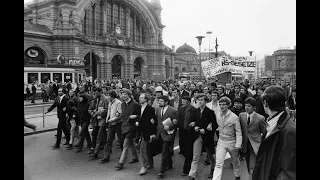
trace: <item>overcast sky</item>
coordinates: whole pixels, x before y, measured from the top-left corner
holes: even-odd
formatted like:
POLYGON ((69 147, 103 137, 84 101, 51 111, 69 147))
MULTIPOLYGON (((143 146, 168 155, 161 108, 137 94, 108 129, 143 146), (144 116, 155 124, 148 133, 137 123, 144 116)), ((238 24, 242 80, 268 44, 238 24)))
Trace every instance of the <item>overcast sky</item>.
MULTIPOLYGON (((161 14, 162 18, 162 23, 166 26, 163 30, 163 36, 164 44, 171 48, 173 44, 177 48, 185 43, 191 45, 198 53, 199 49, 198 40, 194 37, 200 35, 207 36, 203 40, 202 51, 209 46, 209 38, 206 32, 212 31, 210 38, 211 44, 209 49, 214 49, 214 43, 216 36, 218 39, 218 51, 224 51, 232 56, 247 56, 249 50, 254 51, 253 55, 256 55, 259 60, 266 54, 270 55, 280 47, 288 47, 293 48, 296 44, 296 0, 160 0, 163 9, 161 14)), ((33 0, 24 0, 25 3, 33 0)))

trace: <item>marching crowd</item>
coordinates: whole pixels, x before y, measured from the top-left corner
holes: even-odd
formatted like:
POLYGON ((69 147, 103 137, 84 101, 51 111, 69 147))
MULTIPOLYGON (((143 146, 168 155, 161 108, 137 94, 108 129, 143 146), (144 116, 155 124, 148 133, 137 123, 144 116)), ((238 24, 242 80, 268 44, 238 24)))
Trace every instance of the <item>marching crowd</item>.
POLYGON ((207 177, 216 180, 220 180, 226 153, 230 153, 234 174, 236 180, 240 179, 240 161, 245 158, 250 179, 259 180, 286 179, 296 179, 296 122, 295 118, 296 100, 296 90, 294 84, 286 84, 283 80, 277 83, 263 82, 255 84, 247 81, 223 85, 217 82, 209 83, 178 82, 170 79, 162 82, 136 80, 119 80, 95 82, 83 84, 79 83, 76 89, 59 87, 54 94, 54 102, 47 113, 57 107, 58 124, 56 142, 52 149, 59 149, 63 131, 66 141, 67 149, 76 149, 76 153, 84 150, 84 140, 89 150, 88 155, 93 159, 98 159, 101 150, 103 151, 100 161, 105 164, 112 159, 112 146, 116 136, 118 145, 122 152, 120 157, 113 157, 119 161, 115 167, 118 171, 124 168, 130 148, 132 159, 129 163, 141 162, 140 175, 146 174, 148 170, 154 168, 153 157, 158 154, 162 154, 161 162, 158 177, 163 178, 168 170, 172 169, 173 143, 178 132, 180 153, 185 157, 181 175, 195 180, 201 153, 206 152, 206 164, 210 164, 210 170, 207 177), (74 139, 78 136, 80 140, 74 145, 74 139), (92 128, 91 135, 88 128, 92 128))

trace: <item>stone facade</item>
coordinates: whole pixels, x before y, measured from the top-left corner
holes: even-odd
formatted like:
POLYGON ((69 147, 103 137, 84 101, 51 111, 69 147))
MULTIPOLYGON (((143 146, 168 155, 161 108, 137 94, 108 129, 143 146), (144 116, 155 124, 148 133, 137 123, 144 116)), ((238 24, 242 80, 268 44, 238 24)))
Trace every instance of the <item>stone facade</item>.
MULTIPOLYGON (((104 79, 110 79, 116 73, 112 71, 112 64, 116 61, 120 61, 121 67, 121 72, 117 71, 120 78, 133 78, 135 74, 145 78, 152 78, 155 73, 163 74, 165 79, 171 77, 173 73, 172 68, 173 55, 167 51, 162 39, 162 30, 165 26, 161 22, 161 9, 160 1, 154 0, 149 2, 145 0, 121 0, 117 1, 107 0, 44 0, 34 4, 25 5, 24 14, 25 25, 24 36, 24 51, 33 46, 39 49, 45 54, 45 66, 57 65, 56 59, 61 53, 68 60, 72 59, 85 61, 86 66, 79 66, 79 68, 90 69, 98 69, 93 78, 104 79), (93 59, 97 64, 94 68, 89 66, 90 56, 90 49, 92 49, 93 59), (141 67, 137 68, 142 70, 135 72, 134 67, 138 60, 141 67), (172 71, 166 74, 168 68, 172 71), (166 60, 169 61, 166 66, 166 60)), ((25 51, 25 60, 27 55, 25 51)), ((64 64, 60 66, 68 66, 64 64)))

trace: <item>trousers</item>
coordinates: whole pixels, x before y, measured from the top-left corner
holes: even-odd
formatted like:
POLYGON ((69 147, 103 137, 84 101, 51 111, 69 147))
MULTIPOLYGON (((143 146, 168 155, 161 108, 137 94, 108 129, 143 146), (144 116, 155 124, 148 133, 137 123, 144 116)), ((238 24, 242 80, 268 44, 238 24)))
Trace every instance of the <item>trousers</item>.
POLYGON ((123 137, 125 137, 123 145, 123 148, 119 162, 120 163, 124 164, 124 163, 126 160, 128 153, 129 149, 131 149, 132 154, 132 158, 134 159, 138 159, 138 155, 136 149, 136 147, 134 145, 133 138, 131 137, 127 137, 129 136, 129 132, 128 134, 123 137))
POLYGON ((99 126, 99 130, 98 132, 96 144, 94 152, 94 154, 98 154, 100 150, 100 147, 104 145, 104 141, 105 141, 107 137, 106 126, 99 126))
POLYGON ((87 122, 83 122, 81 126, 80 135, 80 141, 78 142, 78 146, 81 150, 82 149, 85 138, 87 142, 87 143, 88 144, 86 145, 91 147, 92 143, 91 144, 91 139, 88 129, 89 125, 89 121, 85 121, 87 122))
POLYGON ((151 149, 149 141, 145 140, 146 139, 142 137, 141 141, 140 150, 141 157, 142 163, 142 167, 146 167, 145 168, 148 166, 153 167, 154 165, 151 149))
POLYGON ((236 141, 223 141, 219 139, 218 142, 216 152, 216 166, 215 166, 212 180, 221 180, 222 171, 225 158, 227 152, 229 152, 230 155, 232 160, 233 168, 234 173, 235 177, 240 177, 241 174, 240 169, 240 164, 238 150, 235 149, 235 145, 236 141))
POLYGON ((123 150, 123 142, 121 134, 121 123, 118 123, 114 125, 110 125, 108 128, 107 137, 107 141, 106 145, 104 149, 104 158, 110 158, 110 156, 112 152, 112 145, 115 138, 115 134, 117 134, 117 136, 119 143, 121 151, 123 150))
POLYGON ((66 142, 69 142, 70 140, 70 132, 67 127, 66 120, 61 120, 59 119, 57 130, 57 133, 56 144, 54 145, 59 146, 60 146, 61 141, 62 133, 63 132, 66 138, 66 142))
POLYGON ((247 168, 249 175, 249 180, 252 180, 252 175, 255 165, 256 159, 256 155, 254 151, 250 142, 251 141, 248 141, 247 146, 247 151, 244 155, 246 162, 247 168))
MULTIPOLYGON (((189 172, 189 176, 193 177, 194 178, 196 177, 196 173, 197 171, 198 165, 200 158, 203 146, 203 141, 201 135, 199 135, 199 136, 195 141, 193 144, 193 157, 191 165, 191 168, 189 172)), ((215 166, 215 160, 214 162, 213 152, 211 152, 206 146, 206 149, 207 155, 211 165, 211 170, 213 170, 215 166)))

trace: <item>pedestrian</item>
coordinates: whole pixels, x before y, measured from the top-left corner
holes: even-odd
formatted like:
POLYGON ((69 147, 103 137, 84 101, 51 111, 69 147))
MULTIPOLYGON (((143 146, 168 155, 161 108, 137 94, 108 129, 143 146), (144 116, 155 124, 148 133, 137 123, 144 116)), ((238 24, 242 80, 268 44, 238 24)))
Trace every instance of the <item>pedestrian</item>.
POLYGON ((147 103, 149 99, 149 96, 144 93, 142 93, 139 98, 139 103, 140 103, 136 109, 136 111, 132 114, 137 116, 135 119, 135 124, 138 128, 139 136, 141 139, 140 151, 141 157, 141 169, 139 173, 139 175, 143 175, 147 173, 147 170, 153 169, 154 168, 154 164, 153 160, 152 151, 150 144, 151 141, 155 138, 157 125, 155 114, 155 110, 147 103))
POLYGON ((256 160, 254 171, 253 169, 252 179, 262 180, 285 179, 296 179, 296 124, 289 116, 289 115, 285 109, 286 96, 285 92, 281 87, 272 85, 266 89, 261 96, 265 110, 268 115, 266 132, 262 136, 261 144, 260 144, 256 160))
POLYGON ((123 88, 122 97, 123 102, 121 105, 121 111, 122 111, 121 115, 121 119, 122 123, 121 128, 122 138, 124 139, 123 148, 120 159, 117 166, 115 167, 118 171, 119 170, 123 169, 124 164, 127 157, 128 151, 130 147, 132 154, 132 161, 129 162, 130 164, 138 162, 138 155, 136 149, 134 145, 134 138, 136 138, 136 128, 134 120, 131 115, 137 107, 138 105, 136 102, 135 103, 131 97, 132 93, 129 89, 123 88))
POLYGON ((30 89, 27 83, 26 88, 26 100, 29 101, 30 99, 30 89))
POLYGON ((217 122, 219 126, 219 137, 216 150, 216 164, 215 166, 212 180, 221 180, 222 171, 225 158, 227 151, 231 156, 233 167, 234 175, 236 180, 240 180, 240 174, 241 176, 240 168, 240 164, 238 152, 241 147, 242 141, 242 135, 241 128, 238 116, 232 112, 229 108, 231 104, 231 99, 227 97, 223 97, 219 99, 219 104, 221 112, 217 117, 217 122))
POLYGON ((191 138, 193 142, 194 140, 193 147, 193 156, 190 170, 188 175, 189 179, 195 179, 199 161, 203 146, 203 144, 205 148, 211 165, 210 172, 207 177, 211 179, 213 174, 215 165, 214 154, 214 133, 218 127, 214 111, 210 110, 206 105, 209 100, 205 94, 201 93, 198 97, 199 109, 198 107, 195 113, 195 121, 189 125, 192 127, 191 134, 191 138))
POLYGON ((190 93, 185 89, 185 85, 182 83, 179 84, 180 93, 180 97, 186 96, 190 96, 190 93))
POLYGON ((191 103, 191 98, 188 96, 183 96, 182 99, 182 106, 179 107, 178 116, 179 139, 179 146, 181 154, 185 157, 183 168, 182 176, 187 176, 189 173, 191 166, 192 159, 193 155, 193 142, 191 138, 191 134, 190 123, 195 122, 195 113, 197 109, 189 103, 191 103))
POLYGON ((66 90, 61 88, 59 88, 58 93, 58 95, 54 102, 49 108, 45 114, 46 114, 51 111, 56 107, 57 107, 57 114, 59 121, 58 120, 57 135, 56 142, 54 146, 53 145, 53 149, 57 149, 60 148, 60 145, 62 133, 62 130, 66 138, 66 143, 62 145, 69 145, 70 137, 70 132, 67 127, 66 121, 67 121, 66 115, 67 111, 66 112, 67 106, 67 102, 69 99, 66 95, 66 90))
POLYGON ((76 105, 74 101, 75 100, 69 99, 67 102, 67 120, 71 126, 70 131, 70 139, 69 144, 67 148, 69 150, 73 148, 73 144, 74 138, 78 128, 79 122, 79 118, 78 118, 76 105))
POLYGON ((52 84, 53 88, 54 97, 55 99, 58 95, 58 90, 60 87, 56 79, 55 78, 53 85, 52 84))
POLYGON ((255 111, 259 114, 264 116, 265 118, 265 119, 269 116, 265 113, 263 105, 261 98, 261 95, 265 89, 265 88, 261 86, 257 86, 256 89, 256 94, 252 97, 255 98, 256 102, 255 111))
POLYGON ((156 97, 153 102, 152 106, 155 110, 156 109, 159 107, 159 97, 163 95, 163 88, 160 86, 159 86, 155 88, 156 96, 154 97, 156 97))
POLYGON ((168 96, 167 96, 161 95, 163 96, 158 97, 159 102, 159 106, 156 110, 158 126, 157 124, 157 133, 156 138, 161 138, 163 146, 162 147, 162 154, 160 171, 158 175, 159 178, 163 178, 164 176, 165 171, 172 169, 172 163, 173 165, 172 158, 172 144, 176 133, 177 121, 177 111, 172 107, 168 105, 169 101, 169 100, 168 96), (167 122, 169 123, 164 124, 162 123, 167 122))
POLYGON ((117 134, 118 141, 121 151, 123 150, 123 141, 121 133, 121 124, 122 126, 121 117, 122 111, 121 106, 122 102, 118 99, 117 100, 117 95, 115 91, 112 90, 108 92, 106 96, 109 101, 108 111, 107 115, 108 114, 106 119, 108 124, 107 140, 103 158, 101 160, 102 163, 109 162, 111 153, 112 153, 112 145, 115 138, 115 134, 117 134))
POLYGON ((107 98, 103 93, 101 88, 100 87, 96 87, 94 92, 96 99, 95 110, 94 108, 92 116, 97 119, 96 120, 98 127, 99 127, 97 137, 96 144, 94 150, 92 154, 89 154, 89 157, 92 157, 92 160, 94 160, 98 159, 98 155, 100 150, 100 147, 103 147, 104 143, 107 138, 107 134, 106 131, 107 125, 106 121, 107 113, 109 102, 107 98))
POLYGON ((230 94, 229 98, 231 99, 231 103, 234 104, 234 100, 237 98, 240 98, 242 105, 244 108, 244 104, 243 104, 246 98, 247 98, 246 95, 240 92, 241 86, 237 84, 237 85, 234 86, 234 93, 230 94))
POLYGON ((266 124, 264 116, 261 115, 255 112, 254 110, 256 103, 255 99, 251 97, 248 97, 245 101, 245 111, 247 112, 240 113, 239 117, 242 133, 242 143, 241 152, 244 153, 244 156, 246 160, 247 169, 249 174, 249 180, 252 180, 252 176, 253 170, 255 165, 256 157, 261 141, 261 134, 264 134, 266 130, 266 124))
POLYGON ((36 87, 34 81, 32 84, 32 89, 31 87, 32 93, 32 99, 31 103, 35 103, 36 91, 36 87))
POLYGON ((80 133, 80 138, 79 142, 74 146, 77 148, 78 148, 76 152, 81 152, 83 148, 83 145, 85 138, 87 142, 87 147, 91 147, 91 138, 88 129, 90 122, 91 116, 88 110, 90 105, 88 99, 88 95, 84 93, 83 93, 79 95, 79 102, 77 106, 78 114, 80 121, 81 128, 80 133))
POLYGON ((36 132, 36 128, 37 128, 34 124, 28 123, 25 118, 25 115, 24 117, 24 126, 30 128, 31 129, 35 132, 36 132))

